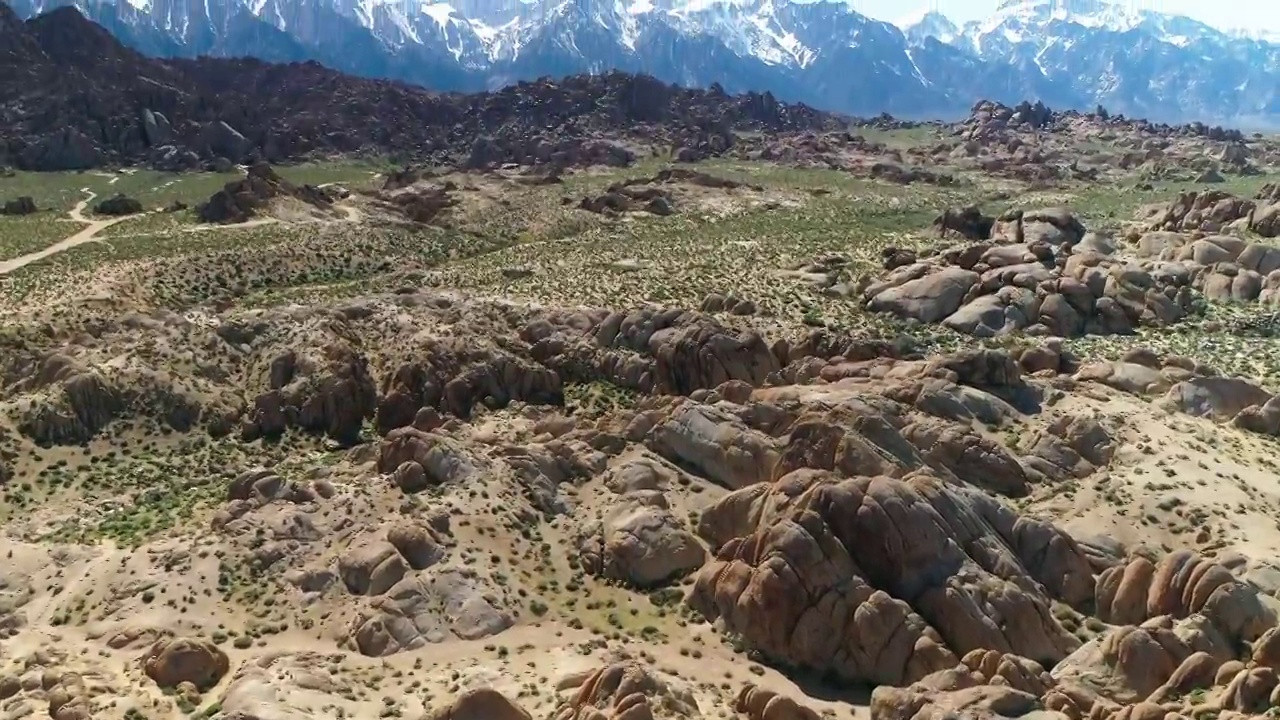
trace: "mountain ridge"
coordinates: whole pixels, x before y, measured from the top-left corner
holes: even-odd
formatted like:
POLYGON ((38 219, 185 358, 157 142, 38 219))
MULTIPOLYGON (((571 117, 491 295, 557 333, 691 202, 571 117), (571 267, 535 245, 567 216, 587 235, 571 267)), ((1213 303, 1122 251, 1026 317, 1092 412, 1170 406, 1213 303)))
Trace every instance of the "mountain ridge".
POLYGON ((1200 121, 1263 128, 1280 127, 1280 45, 1217 30, 1191 19, 1145 11, 1133 12, 1099 0, 1009 2, 985 20, 957 25, 939 13, 929 13, 903 28, 856 13, 846 2, 778 0, 521 0, 416 3, 373 0, 209 0, 203 4, 158 0, 13 0, 18 14, 28 18, 59 5, 74 5, 134 49, 156 57, 249 56, 276 62, 314 60, 347 74, 403 81, 441 91, 487 91, 522 80, 619 70, 691 87, 721 86, 728 92, 769 91, 781 99, 863 117, 887 112, 904 118, 960 118, 981 98, 1012 104, 1028 98, 1056 107, 1090 110, 1101 104, 1114 112, 1172 122, 1200 121))

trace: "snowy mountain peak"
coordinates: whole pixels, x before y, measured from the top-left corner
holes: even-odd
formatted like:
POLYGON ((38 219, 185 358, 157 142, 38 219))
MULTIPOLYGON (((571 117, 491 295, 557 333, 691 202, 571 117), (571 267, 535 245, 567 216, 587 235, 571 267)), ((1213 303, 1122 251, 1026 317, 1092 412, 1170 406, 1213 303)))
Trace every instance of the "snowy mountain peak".
POLYGON ((925 10, 901 18, 893 23, 904 33, 909 40, 922 43, 925 38, 935 38, 945 43, 951 43, 959 33, 959 29, 957 25, 944 15, 937 11, 925 10))
POLYGON ((1090 28, 1099 28, 1116 31, 1126 31, 1142 23, 1142 11, 1134 11, 1124 6, 1104 0, 1005 0, 993 15, 976 25, 988 33, 1003 26, 1014 25, 1041 25, 1056 21, 1073 23, 1090 28))

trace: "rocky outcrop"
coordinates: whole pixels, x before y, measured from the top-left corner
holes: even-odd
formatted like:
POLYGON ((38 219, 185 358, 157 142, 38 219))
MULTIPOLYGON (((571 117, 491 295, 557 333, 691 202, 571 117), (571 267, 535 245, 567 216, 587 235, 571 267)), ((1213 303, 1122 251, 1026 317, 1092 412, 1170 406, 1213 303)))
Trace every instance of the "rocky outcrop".
POLYGON ((341 443, 352 444, 358 440, 365 420, 373 417, 376 408, 377 394, 366 358, 342 342, 334 342, 323 348, 314 356, 291 351, 277 356, 270 366, 269 390, 257 396, 250 411, 243 420, 241 434, 246 441, 278 437, 291 427, 328 436, 341 443))
POLYGON ((564 684, 570 687, 577 685, 577 691, 553 713, 553 720, 653 720, 657 717, 699 717, 698 705, 690 690, 677 681, 634 661, 617 661, 589 672, 567 678, 564 684))
POLYGON ((354 594, 375 596, 384 594, 403 578, 410 569, 408 564, 395 546, 388 542, 375 542, 348 549, 340 558, 337 565, 338 574, 349 591, 354 594))
POLYGON ((383 432, 410 424, 419 409, 430 408, 446 412, 461 418, 469 418, 473 407, 481 403, 492 409, 501 408, 513 401, 554 405, 563 405, 562 378, 553 371, 505 351, 471 344, 464 341, 441 341, 429 343, 416 354, 416 359, 400 366, 384 382, 377 410, 377 427, 383 432))
POLYGON ((377 467, 379 471, 393 476, 393 480, 399 488, 407 493, 414 493, 447 483, 463 483, 477 473, 475 462, 454 441, 435 434, 412 427, 401 427, 388 433, 380 448, 377 467))
POLYGON ((1129 333, 1141 325, 1167 325, 1177 322, 1193 310, 1192 275, 1150 263, 1140 264, 1117 255, 1115 245, 1106 238, 1090 234, 1068 209, 1052 208, 1006 213, 987 226, 978 211, 944 214, 934 225, 971 236, 986 228, 989 234, 983 242, 953 248, 910 264, 896 265, 883 278, 864 283, 862 295, 869 309, 925 323, 940 323, 958 332, 981 337, 993 337, 1020 331, 1030 334, 1069 337, 1091 334, 1129 333))
POLYGON ((411 650, 452 639, 475 640, 501 633, 515 623, 514 616, 501 600, 505 595, 492 581, 469 568, 435 566, 422 572, 410 573, 370 601, 353 619, 348 629, 346 641, 352 648, 367 656, 380 657, 411 650))
POLYGON ((800 704, 793 699, 747 682, 740 691, 735 701, 735 710, 750 720, 818 720, 821 716, 813 710, 800 704))
POLYGON ((994 217, 986 215, 976 206, 969 206, 964 208, 950 208, 945 211, 933 221, 933 228, 941 237, 946 238, 949 232, 970 240, 985 240, 989 238, 996 221, 994 217))
POLYGON ((19 389, 42 390, 43 400, 30 404, 19 422, 20 431, 37 442, 46 445, 82 443, 94 436, 122 411, 127 404, 126 394, 101 373, 84 367, 70 357, 54 354, 45 358, 38 373, 20 385, 19 389))
MULTIPOLYGON (((1231 231, 1249 230, 1268 237, 1274 237, 1272 222, 1275 212, 1271 203, 1260 208, 1258 202, 1242 198, 1222 190, 1186 191, 1149 220, 1149 229, 1157 231, 1220 233, 1231 231)), ((1265 187, 1258 197, 1265 204, 1270 197, 1265 187)))
MULTIPOLYGON (((1140 253, 1160 274, 1184 278, 1210 301, 1245 303, 1257 301, 1270 304, 1280 301, 1280 250, 1268 244, 1255 242, 1230 234, 1183 234, 1161 230, 1153 230, 1134 237, 1140 253)), ((1227 228, 1224 232, 1233 232, 1247 228, 1227 228)))
POLYGON ((1079 417, 1062 417, 1049 424, 1045 429, 1036 433, 1029 443, 1030 451, 1023 459, 1025 464, 1046 477, 1059 480, 1086 477, 1108 466, 1117 446, 1107 429, 1095 419, 1079 417))
POLYGON ((651 588, 679 579, 700 568, 706 559, 705 551, 695 536, 687 530, 673 512, 659 484, 657 473, 650 463, 637 463, 637 468, 621 467, 614 471, 645 487, 627 487, 607 500, 607 509, 601 519, 581 528, 577 542, 580 564, 587 572, 639 588, 651 588))
POLYGON ((687 403, 676 408, 668 420, 654 430, 648 441, 655 452, 679 464, 694 468, 703 475, 730 489, 737 489, 768 480, 778 457, 777 442, 772 438, 746 427, 726 410, 696 403, 687 403))
POLYGON ((385 206, 393 209, 411 222, 423 224, 439 224, 441 215, 459 203, 458 198, 452 194, 457 188, 451 181, 440 185, 417 184, 416 173, 410 174, 401 173, 397 176, 389 177, 384 189, 376 196, 385 206))
POLYGON ((1144 557, 1133 557, 1127 564, 1106 570, 1098 579, 1096 604, 1099 618, 1115 624, 1139 624, 1149 619, 1164 616, 1180 619, 1196 614, 1204 617, 1231 637, 1252 642, 1276 624, 1276 613, 1261 602, 1257 589, 1236 579, 1223 567, 1198 556, 1189 549, 1166 554, 1157 565, 1144 557))
POLYGON ((1052 665, 1076 649, 1078 642, 1057 623, 1048 608, 1054 598, 1081 607, 1093 598, 1093 576, 1086 556, 1069 537, 1049 525, 1019 517, 984 494, 946 485, 924 473, 897 479, 885 477, 840 478, 824 471, 796 470, 772 484, 759 484, 734 492, 704 513, 702 531, 717 553, 699 575, 689 602, 709 619, 719 619, 750 646, 781 663, 827 673, 851 682, 905 685, 955 665, 961 655, 979 649, 1013 653, 1052 665), (966 554, 978 539, 981 533, 983 551, 966 554))
POLYGON ((101 215, 114 216, 124 216, 141 213, 143 208, 139 201, 122 194, 118 194, 100 201, 94 207, 94 212, 101 215))
POLYGON ((924 274, 920 265, 913 265, 886 280, 887 287, 876 287, 877 292, 868 291, 868 309, 878 312, 890 312, 901 317, 911 318, 924 323, 937 323, 950 316, 960 308, 970 291, 981 279, 977 273, 961 268, 946 268, 934 273, 924 274), (907 279, 911 274, 917 277, 907 279))
POLYGON ((1149 397, 1162 396, 1160 404, 1168 410, 1230 423, 1242 429, 1273 436, 1280 435, 1280 396, 1244 378, 1220 376, 1213 368, 1185 357, 1169 356, 1162 358, 1147 350, 1136 350, 1121 360, 1091 363, 1082 366, 1075 375, 1076 380, 1097 382, 1131 394, 1149 397))
POLYGON ((966 717, 993 718, 1033 716, 1078 720, 1086 717, 1125 720, 1140 718, 1192 717, 1201 712, 1260 713, 1278 697, 1275 666, 1280 639, 1274 610, 1246 585, 1232 579, 1224 568, 1182 550, 1153 561, 1140 556, 1104 571, 1097 584, 1097 611, 1100 618, 1116 624, 1059 662, 1050 673, 1043 666, 1013 655, 977 650, 966 655, 960 666, 935 672, 907 688, 878 687, 872 695, 872 716, 877 719, 966 717))
POLYGON ((249 167, 244 178, 226 185, 208 200, 197 207, 197 215, 202 221, 212 223, 239 223, 249 220, 276 198, 293 198, 322 210, 328 210, 333 204, 331 199, 320 189, 307 185, 298 186, 282 178, 267 163, 257 163, 249 167))
MULTIPOLYGON (((936 672, 905 688, 882 686, 873 691, 870 712, 875 720, 943 720, 951 716, 987 720, 1010 717, 1023 717, 1045 709, 1042 697, 1054 684, 1054 680, 1039 664, 1021 657, 992 651, 976 650, 967 654, 956 667, 936 672)), ((1058 720, 1061 716, 1044 715, 1058 720)))
POLYGON ((0 215, 17 216, 35 214, 38 210, 37 205, 30 196, 22 196, 15 199, 6 201, 0 208, 0 215))
POLYGON ((447 705, 439 707, 423 716, 422 720, 532 720, 532 716, 516 703, 499 692, 491 688, 476 688, 460 695, 447 705))
POLYGON ((581 198, 578 208, 598 214, 619 214, 638 211, 644 211, 654 215, 664 216, 673 214, 677 211, 673 198, 669 191, 655 187, 634 187, 622 185, 616 185, 609 188, 604 194, 581 198))
POLYGON ((229 669, 229 661, 225 653, 206 641, 188 638, 175 638, 157 641, 141 660, 144 672, 162 688, 174 688, 183 683, 192 683, 196 688, 206 689, 216 684, 229 669))

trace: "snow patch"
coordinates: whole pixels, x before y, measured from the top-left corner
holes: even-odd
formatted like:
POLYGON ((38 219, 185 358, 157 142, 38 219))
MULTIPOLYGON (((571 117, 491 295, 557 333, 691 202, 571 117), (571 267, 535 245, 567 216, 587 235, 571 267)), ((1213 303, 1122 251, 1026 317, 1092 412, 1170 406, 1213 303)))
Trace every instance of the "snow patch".
POLYGON ((423 5, 420 9, 423 14, 431 18, 441 29, 445 29, 454 19, 453 15, 454 9, 448 3, 435 3, 423 5))

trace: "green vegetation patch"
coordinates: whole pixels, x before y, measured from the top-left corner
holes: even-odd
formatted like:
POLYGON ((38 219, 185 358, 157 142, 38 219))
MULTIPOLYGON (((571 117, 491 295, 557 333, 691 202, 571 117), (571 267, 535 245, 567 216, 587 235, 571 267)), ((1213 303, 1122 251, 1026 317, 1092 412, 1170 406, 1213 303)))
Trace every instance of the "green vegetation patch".
POLYGON ((0 260, 9 260, 42 250, 85 227, 82 223, 59 219, 57 215, 51 212, 43 211, 33 215, 21 216, 0 216, 0 260))

